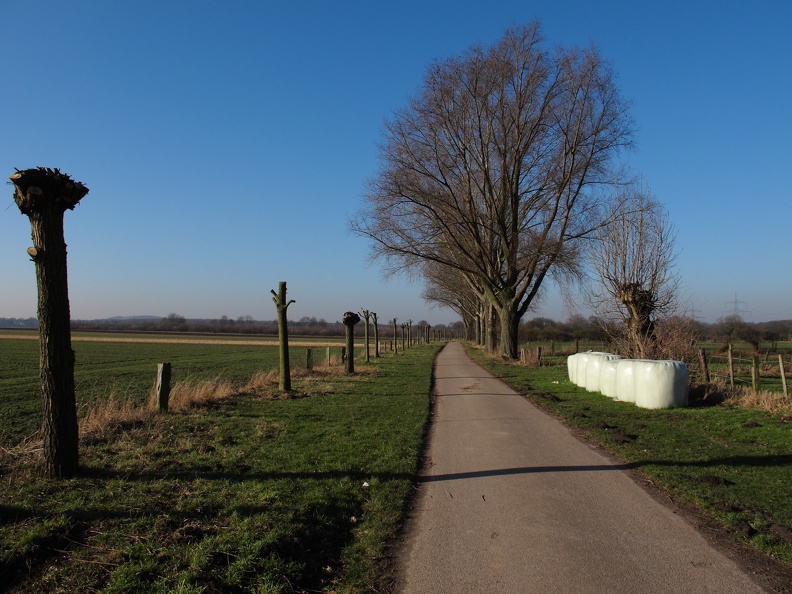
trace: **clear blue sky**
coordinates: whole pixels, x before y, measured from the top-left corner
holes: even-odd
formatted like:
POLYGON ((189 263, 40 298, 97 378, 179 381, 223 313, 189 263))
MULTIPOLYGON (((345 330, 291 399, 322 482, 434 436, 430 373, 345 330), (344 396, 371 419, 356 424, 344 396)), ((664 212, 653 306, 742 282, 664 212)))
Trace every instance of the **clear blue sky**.
MULTIPOLYGON (((738 307, 748 321, 792 318, 792 142, 792 4, 789 0, 624 2, 493 0, 484 1, 314 2, 138 0, 134 2, 0 0, 0 113, 2 117, 0 172, 6 179, 16 168, 57 167, 89 186, 90 193, 66 219, 72 318, 178 313, 187 317, 276 317, 269 290, 285 279, 292 299, 290 319, 314 315, 334 322, 348 309, 370 308, 381 317, 446 322, 457 319, 451 312, 430 308, 420 299, 421 287, 402 279, 383 280, 379 266, 367 262, 367 241, 347 233, 347 219, 359 207, 366 180, 375 174, 384 120, 416 93, 427 67, 435 60, 458 54, 474 43, 495 42, 508 26, 540 18, 549 45, 596 45, 615 67, 623 95, 632 101, 638 146, 626 159, 667 208, 678 231, 679 271, 696 317, 710 322, 738 307)), ((24 250, 31 244, 29 223, 14 205, 11 185, 3 185, 0 201, 0 317, 36 316, 35 271, 24 250)), ((562 306, 551 288, 537 314, 563 319, 573 312, 562 306)))

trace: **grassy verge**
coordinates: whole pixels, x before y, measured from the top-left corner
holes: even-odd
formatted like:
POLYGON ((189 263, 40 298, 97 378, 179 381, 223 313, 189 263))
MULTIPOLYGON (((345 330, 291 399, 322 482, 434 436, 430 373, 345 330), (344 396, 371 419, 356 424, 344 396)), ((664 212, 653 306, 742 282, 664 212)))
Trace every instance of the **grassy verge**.
POLYGON ((358 375, 348 378, 323 369, 294 379, 295 396, 283 399, 260 389, 206 405, 114 424, 84 436, 81 445, 81 477, 67 481, 39 479, 37 452, 23 448, 0 450, 0 572, 4 577, 3 588, 16 592, 291 592, 314 591, 365 592, 376 588, 387 540, 396 529, 414 477, 428 411, 432 361, 437 346, 415 347, 405 354, 386 357, 369 366, 358 364, 358 375))
POLYGON ((663 488, 674 498, 693 504, 732 530, 736 537, 791 566, 792 564, 792 417, 726 404, 654 411, 641 409, 632 404, 614 401, 600 394, 588 392, 569 382, 565 366, 530 368, 484 356, 479 350, 469 349, 471 356, 539 405, 555 412, 663 488))

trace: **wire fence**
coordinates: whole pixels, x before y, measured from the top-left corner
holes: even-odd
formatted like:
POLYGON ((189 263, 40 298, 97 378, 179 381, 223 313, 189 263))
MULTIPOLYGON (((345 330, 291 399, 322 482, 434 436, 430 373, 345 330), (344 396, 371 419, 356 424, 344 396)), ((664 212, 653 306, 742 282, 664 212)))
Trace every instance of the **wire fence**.
MULTIPOLYGON (((686 362, 691 380, 701 383, 721 383, 735 387, 749 387, 755 392, 762 390, 782 393, 788 397, 788 388, 792 366, 792 344, 784 344, 765 349, 763 354, 756 352, 746 352, 751 349, 734 349, 732 344, 711 346, 697 349, 697 355, 686 362)), ((521 362, 528 366, 540 366, 557 367, 566 366, 566 358, 573 353, 592 351, 612 352, 612 345, 604 342, 573 341, 569 342, 545 341, 527 342, 521 350, 521 362)))

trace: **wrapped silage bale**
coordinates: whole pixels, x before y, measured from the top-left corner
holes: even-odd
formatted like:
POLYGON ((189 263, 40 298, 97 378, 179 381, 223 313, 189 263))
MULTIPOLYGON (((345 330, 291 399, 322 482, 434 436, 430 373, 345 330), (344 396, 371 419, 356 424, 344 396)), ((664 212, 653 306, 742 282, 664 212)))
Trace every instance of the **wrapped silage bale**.
POLYGON ((572 355, 568 356, 567 361, 569 381, 574 383, 576 379, 576 374, 577 364, 581 354, 577 353, 572 355))
POLYGON ((685 363, 678 361, 636 361, 634 377, 635 381, 635 403, 639 408, 656 409, 678 407, 685 407, 688 403, 688 371, 685 363))
POLYGON ((601 382, 602 374, 605 364, 609 361, 621 359, 621 356, 607 353, 592 353, 587 362, 585 377, 585 388, 590 392, 601 392, 601 382))
POLYGON ((595 352, 587 352, 583 353, 579 353, 576 360, 574 377, 571 381, 579 387, 586 387, 586 372, 588 363, 591 358, 600 354, 595 352))
POLYGON ((587 388, 587 369, 590 360, 600 357, 612 358, 618 356, 609 353, 595 352, 579 353, 569 356, 567 360, 569 378, 571 382, 580 387, 587 388))
POLYGON ((617 391, 616 372, 619 361, 624 360, 620 357, 606 360, 603 364, 600 379, 600 390, 602 394, 611 398, 617 398, 617 391))
POLYGON ((635 363, 640 360, 626 359, 622 359, 617 362, 616 369, 616 393, 615 398, 621 401, 630 402, 635 402, 635 363))

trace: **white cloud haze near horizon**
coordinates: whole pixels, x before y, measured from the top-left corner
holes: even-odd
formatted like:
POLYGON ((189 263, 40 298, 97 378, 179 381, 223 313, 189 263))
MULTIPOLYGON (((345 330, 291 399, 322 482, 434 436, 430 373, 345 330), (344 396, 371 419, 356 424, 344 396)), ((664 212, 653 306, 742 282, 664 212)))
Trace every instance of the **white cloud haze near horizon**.
MULTIPOLYGON (((74 319, 177 313, 189 318, 276 318, 270 290, 287 280, 291 319, 313 316, 336 322, 345 310, 371 309, 384 318, 450 323, 457 315, 423 303, 420 285, 401 277, 383 280, 380 264, 367 262, 368 242, 347 232, 347 220, 359 208, 367 180, 376 175, 384 121, 417 93, 428 66, 478 43, 491 44, 510 26, 539 18, 549 47, 595 44, 613 66, 622 95, 631 102, 638 146, 622 158, 666 207, 677 230, 678 268, 691 314, 709 323, 737 309, 748 322, 792 318, 792 295, 788 235, 792 212, 792 69, 788 68, 792 4, 788 1, 697 3, 463 1, 452 6, 439 2, 365 3, 157 2, 115 3, 6 0, 0 4, 0 17, 6 25, 0 44, 5 73, 0 103, 4 119, 0 172, 7 178, 16 168, 57 167, 91 188, 79 206, 66 214, 71 312, 74 319)), ((0 198, 0 317, 36 316, 35 270, 24 250, 30 245, 30 224, 15 206, 10 183, 0 198)), ((529 314, 563 319, 586 308, 568 309, 549 285, 539 306, 529 314)))

